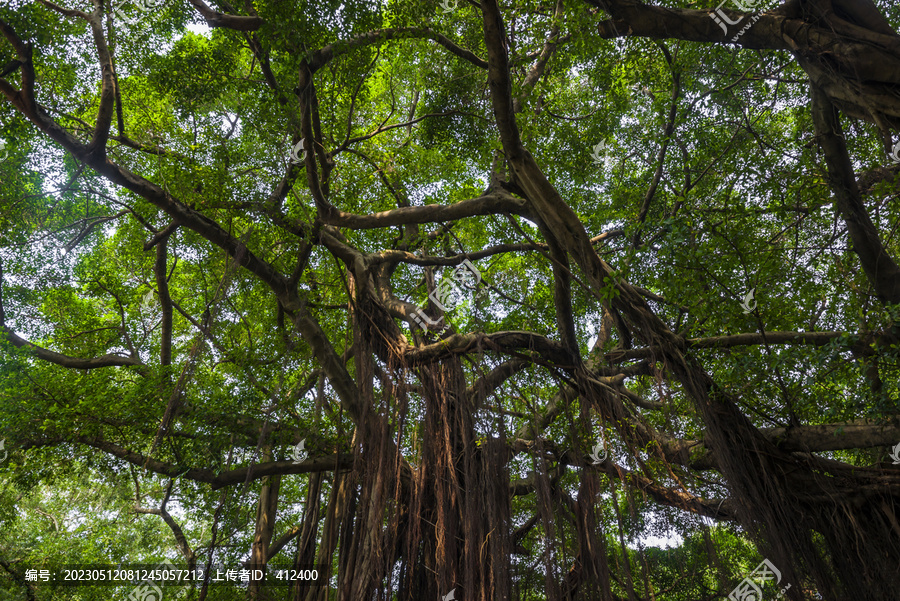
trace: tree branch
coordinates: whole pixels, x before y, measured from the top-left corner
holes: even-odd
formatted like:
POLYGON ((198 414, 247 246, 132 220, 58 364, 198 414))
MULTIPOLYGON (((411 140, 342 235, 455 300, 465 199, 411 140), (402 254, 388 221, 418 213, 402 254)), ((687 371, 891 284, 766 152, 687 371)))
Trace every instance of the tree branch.
POLYGON ((261 28, 265 21, 261 18, 257 16, 246 16, 227 14, 214 10, 201 0, 188 0, 203 17, 210 28, 225 28, 240 31, 255 31, 261 28))
POLYGON ((69 439, 24 441, 21 445, 23 449, 49 446, 73 442, 77 442, 103 451, 134 465, 171 478, 186 478, 193 481, 210 484, 213 490, 246 482, 268 476, 282 474, 294 474, 351 469, 353 464, 353 454, 338 454, 317 457, 298 463, 291 461, 274 461, 225 471, 189 468, 150 458, 99 437, 78 436, 69 439))
MULTIPOLYGON (((687 349, 716 349, 765 344, 796 344, 803 345, 822 346, 848 335, 844 332, 804 332, 785 331, 781 332, 749 333, 704 338, 686 339, 687 349)), ((631 359, 651 357, 660 350, 653 347, 646 347, 636 349, 616 350, 606 354, 605 359, 611 362, 617 362, 631 359)), ((852 346, 863 351, 878 338, 869 333, 852 346)))
POLYGON ((813 102, 812 111, 819 144, 824 152, 829 183, 834 195, 836 209, 846 224, 853 246, 863 269, 876 294, 884 304, 900 304, 900 267, 888 253, 880 240, 879 235, 862 201, 851 161, 846 146, 838 112, 823 91, 812 84, 811 91, 813 102))
POLYGON ((338 42, 326 46, 312 54, 309 62, 311 70, 315 72, 336 57, 358 48, 391 39, 416 38, 431 39, 448 50, 455 55, 482 69, 487 69, 487 62, 470 51, 460 47, 445 36, 428 28, 418 27, 404 27, 371 31, 351 39, 338 42))
POLYGON ((348 213, 335 209, 326 215, 322 215, 323 222, 333 226, 348 227, 357 230, 378 228, 401 225, 455 221, 466 217, 504 213, 511 213, 527 216, 526 204, 524 200, 516 198, 502 190, 495 190, 485 195, 460 201, 450 205, 433 205, 402 207, 369 215, 359 215, 348 213))

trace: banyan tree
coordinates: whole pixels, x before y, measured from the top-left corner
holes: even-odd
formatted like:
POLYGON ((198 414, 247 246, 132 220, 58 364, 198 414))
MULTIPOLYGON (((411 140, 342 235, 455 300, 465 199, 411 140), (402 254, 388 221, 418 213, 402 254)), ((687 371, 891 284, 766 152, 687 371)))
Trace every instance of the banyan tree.
POLYGON ((262 570, 267 579, 228 587, 204 578, 157 588, 163 598, 319 601, 649 601, 803 599, 895 601, 900 583, 900 40, 900 6, 886 0, 692 1, 582 0, 383 0, 2 0, 0 7, 0 536, 0 599, 159 599, 127 587, 58 589, 30 575, 65 563, 146 564, 262 570), (283 569, 318 573, 317 583, 274 581, 283 569))

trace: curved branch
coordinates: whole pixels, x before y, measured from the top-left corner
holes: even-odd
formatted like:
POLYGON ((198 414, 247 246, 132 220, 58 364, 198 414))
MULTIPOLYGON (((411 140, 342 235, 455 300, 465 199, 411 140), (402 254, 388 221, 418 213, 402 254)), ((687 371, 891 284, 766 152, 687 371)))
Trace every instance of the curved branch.
MULTIPOLYGON (((115 366, 128 366, 143 367, 144 365, 137 356, 127 357, 109 354, 89 359, 75 358, 40 347, 20 337, 10 328, 6 324, 6 317, 3 302, 2 286, 3 282, 2 263, 0 261, 0 328, 6 335, 7 340, 15 347, 28 349, 41 359, 67 368, 80 369, 92 369, 115 366)), ((139 370, 140 374, 144 370, 139 370)))
MULTIPOLYGON (((550 59, 557 48, 559 41, 560 27, 555 23, 551 28, 546 41, 535 63, 530 71, 523 81, 520 96, 514 100, 514 109, 516 113, 520 112, 523 104, 543 74, 550 59)), ((564 6, 562 1, 558 0, 555 8, 554 17, 554 21, 558 22, 562 20, 564 6)))
POLYGON ((672 58, 666 47, 660 43, 661 48, 672 73, 672 85, 671 100, 668 117, 663 131, 663 141, 656 158, 657 166, 650 184, 646 192, 638 215, 637 226, 633 238, 633 245, 636 249, 641 243, 641 229, 648 215, 652 202, 662 178, 667 151, 672 139, 676 123, 678 105, 681 94, 680 72, 674 67, 672 58))
POLYGON ((69 17, 79 18, 85 21, 91 29, 101 69, 101 84, 100 101, 92 139, 88 147, 90 152, 96 153, 101 157, 106 157, 106 147, 113 118, 115 114, 116 84, 112 62, 112 57, 107 44, 101 19, 101 4, 95 1, 95 10, 92 14, 81 11, 65 9, 47 0, 38 0, 49 8, 69 17))
POLYGON ((738 30, 737 25, 723 33, 723 28, 712 18, 717 11, 725 14, 731 22, 744 23, 744 19, 752 16, 747 13, 723 9, 693 10, 650 5, 629 0, 607 0, 605 8, 613 18, 597 23, 600 36, 607 39, 630 36, 658 39, 678 39, 689 41, 715 43, 735 43, 746 48, 777 49, 783 50, 790 49, 790 41, 782 37, 785 17, 770 13, 759 15, 756 23, 735 42, 730 40, 738 30))
MULTIPOLYGON (((716 349, 765 344, 790 344, 822 346, 848 335, 844 332, 807 332, 781 331, 783 332, 746 333, 731 335, 690 339, 686 340, 687 349, 716 349)), ((611 362, 615 362, 632 359, 652 357, 659 350, 653 347, 646 347, 637 349, 617 350, 606 354, 605 359, 611 362)), ((862 351, 877 338, 871 335, 866 335, 852 346, 862 351)))
POLYGON ((225 28, 240 31, 255 31, 261 28, 265 21, 261 18, 257 16, 245 16, 222 13, 211 8, 201 0, 188 0, 203 17, 210 28, 225 28))
POLYGON ((91 18, 89 14, 79 10, 67 9, 56 4, 48 0, 39 0, 40 3, 55 11, 68 17, 77 17, 89 22, 90 18, 91 18))
POLYGON ((327 471, 347 470, 352 468, 354 459, 352 454, 336 454, 327 456, 318 457, 298 463, 291 461, 277 461, 254 465, 248 467, 235 469, 219 474, 211 484, 213 490, 232 485, 240 484, 267 476, 318 472, 327 471))
MULTIPOLYGON (((783 450, 791 452, 803 453, 872 448, 893 446, 900 438, 900 418, 895 418, 887 422, 882 423, 867 419, 838 423, 786 427, 760 428, 759 432, 763 437, 783 450)), ((674 458, 682 458, 679 462, 697 470, 719 469, 712 451, 703 441, 693 440, 682 440, 666 450, 674 458)), ((835 462, 836 467, 859 469, 839 462, 835 462)))
POLYGON ((350 469, 353 463, 353 456, 349 454, 337 454, 318 457, 297 463, 290 461, 274 461, 225 471, 189 468, 150 458, 99 437, 78 436, 72 439, 61 439, 49 441, 24 441, 20 447, 24 449, 40 447, 69 442, 77 442, 103 451, 139 467, 146 468, 153 472, 173 478, 186 478, 190 480, 210 484, 213 490, 273 475, 286 474, 293 474, 350 469))
POLYGON ((512 354, 535 354, 551 365, 565 369, 574 369, 576 358, 563 346, 541 335, 525 331, 508 331, 489 334, 478 333, 454 334, 443 339, 439 342, 419 347, 408 346, 402 353, 403 358, 411 365, 428 364, 453 356, 479 351, 483 347, 512 354))
MULTIPOLYGON (((159 240, 156 246, 156 257, 154 268, 158 293, 162 312, 161 329, 160 365, 167 366, 171 364, 172 358, 173 314, 173 303, 169 292, 168 279, 168 264, 167 260, 168 254, 167 250, 168 234, 159 240)), ((165 228, 164 232, 172 232, 174 228, 165 228)))
POLYGON ((459 115, 463 115, 479 117, 479 115, 455 110, 438 113, 429 113, 402 123, 398 123, 386 126, 380 126, 374 131, 365 135, 353 138, 348 137, 342 146, 335 151, 335 155, 339 151, 347 148, 348 145, 364 141, 372 138, 384 132, 399 128, 407 128, 428 118, 437 117, 445 117, 459 115))
POLYGON ((0 91, 17 107, 26 115, 34 114, 38 109, 34 94, 35 78, 34 66, 32 61, 33 49, 32 45, 23 41, 6 21, 0 19, 0 32, 12 46, 16 53, 21 71, 22 90, 18 90, 4 79, 0 79, 0 91))
POLYGON ((78 369, 92 369, 117 366, 145 367, 138 357, 124 357, 119 355, 109 354, 88 359, 76 358, 43 348, 24 339, 15 334, 12 329, 4 325, 0 325, 10 343, 19 348, 24 348, 33 352, 38 358, 67 368, 78 369))
POLYGON ((900 268, 885 248, 861 198, 852 163, 848 154, 839 116, 837 110, 822 90, 812 84, 811 89, 813 100, 812 112, 819 144, 824 152, 829 184, 834 195, 836 209, 846 223, 853 246, 864 271, 876 294, 883 303, 892 304, 900 303, 900 268))
POLYGON ((478 251, 446 257, 426 256, 420 256, 406 251, 396 250, 386 250, 367 256, 367 260, 371 265, 383 262, 401 262, 419 266, 449 266, 458 265, 466 259, 473 261, 500 254, 514 252, 546 251, 548 246, 540 243, 509 243, 492 246, 478 251))
POLYGON ((475 381, 472 386, 467 388, 466 393, 469 402, 476 407, 480 407, 489 395, 511 377, 529 366, 531 362, 518 358, 516 358, 502 363, 475 381))
MULTIPOLYGON (((384 40, 410 38, 420 38, 429 39, 439 44, 455 55, 482 69, 487 69, 487 62, 476 55, 472 52, 457 45, 444 35, 425 27, 403 27, 371 31, 351 39, 333 43, 313 53, 309 61, 310 69, 314 72, 333 59, 363 46, 374 44, 384 40)), ((190 0, 195 2, 200 0, 190 0)))
MULTIPOLYGON (((542 441, 542 448, 553 456, 553 460, 570 465, 578 466, 584 469, 596 469, 604 473, 609 477, 620 480, 646 493, 662 505, 674 507, 693 513, 716 519, 734 520, 736 516, 730 501, 709 500, 698 497, 683 489, 668 488, 635 471, 631 471, 608 459, 597 465, 590 464, 580 455, 569 450, 561 452, 546 441, 542 441)), ((509 483, 511 494, 518 495, 530 494, 534 489, 534 477, 509 483)), ((516 439, 512 445, 512 452, 519 452, 537 447, 534 440, 516 439)))
POLYGON ((189 569, 194 569, 196 558, 195 552, 191 549, 190 544, 182 529, 166 509, 166 507, 171 491, 172 481, 167 488, 166 497, 159 509, 144 508, 136 506, 134 509, 136 513, 154 515, 160 516, 172 532, 178 547, 186 561, 189 569))
POLYGON ((335 208, 327 214, 321 215, 322 221, 327 224, 355 229, 371 229, 399 225, 454 221, 467 217, 500 213, 512 213, 526 216, 528 215, 525 201, 514 197, 502 190, 496 190, 479 197, 465 200, 449 205, 435 205, 402 207, 369 215, 360 215, 344 212, 335 208))

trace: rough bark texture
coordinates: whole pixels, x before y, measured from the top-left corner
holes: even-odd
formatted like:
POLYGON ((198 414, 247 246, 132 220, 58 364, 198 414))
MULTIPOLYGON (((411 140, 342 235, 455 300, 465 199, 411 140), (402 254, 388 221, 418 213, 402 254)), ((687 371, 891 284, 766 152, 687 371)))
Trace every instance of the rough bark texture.
MULTIPOLYGON (((510 572, 531 530, 544 532, 538 549, 546 599, 619 601, 613 587, 626 589, 629 601, 640 599, 642 572, 630 562, 618 495, 625 490, 686 513, 739 523, 792 584, 786 598, 804 600, 803 582, 828 600, 893 601, 900 578, 900 472, 886 465, 862 467, 820 457, 816 452, 884 447, 900 440, 900 421, 890 419, 756 427, 742 407, 753 406, 752 393, 724 389, 714 378, 701 353, 783 345, 822 347, 843 339, 845 332, 764 331, 688 339, 653 309, 665 299, 623 280, 597 250, 623 230, 593 236, 528 148, 517 121, 560 46, 561 27, 553 25, 520 85, 510 57, 511 31, 497 0, 482 0, 479 7, 486 60, 427 27, 376 30, 307 53, 299 60, 293 139, 313 142, 302 166, 293 164, 253 215, 303 242, 294 272, 282 274, 246 236, 240 237, 162 186, 119 166, 106 155, 119 92, 98 4, 93 14, 47 7, 88 24, 102 74, 96 121, 86 141, 59 123, 36 101, 33 49, 4 21, 0 31, 15 53, 20 87, 0 75, 0 94, 32 125, 97 174, 146 200, 170 225, 149 231, 154 279, 161 309, 159 367, 177 364, 172 335, 177 310, 199 330, 177 384, 160 388, 171 393, 149 454, 130 449, 98 431, 65 438, 48 435, 18 442, 21 448, 78 443, 152 472, 223 488, 261 482, 249 566, 261 570, 296 538, 295 567, 337 564, 337 591, 296 586, 290 594, 295 601, 439 600, 453 591, 464 601, 521 599, 510 572), (431 41, 486 77, 499 151, 487 191, 450 205, 412 206, 407 193, 381 169, 378 175, 397 200, 397 208, 369 215, 354 214, 331 204, 333 153, 328 152, 320 121, 316 76, 345 53, 406 37, 431 41), (321 453, 302 462, 274 460, 273 443, 298 439, 299 429, 245 416, 227 425, 234 435, 268 451, 251 467, 213 470, 155 457, 159 441, 175 436, 168 426, 197 410, 182 403, 182 392, 205 345, 223 350, 210 329, 215 306, 198 320, 184 313, 169 293, 169 237, 178 228, 188 229, 266 287, 289 353, 310 353, 320 382, 317 410, 330 394, 355 427, 352 448, 321 453), (403 331, 416 307, 394 295, 391 278, 401 262, 425 267, 428 293, 436 289, 432 268, 505 253, 537 252, 550 266, 556 332, 546 335, 530 331, 468 332, 440 329, 438 306, 428 306, 428 328, 403 331), (525 217, 537 223, 544 239, 431 257, 415 254, 421 226, 480 216, 525 217), (482 434, 476 416, 504 386, 528 369, 545 369, 560 388, 519 431, 482 434), (333 339, 310 305, 311 285, 299 286, 314 247, 339 263, 351 341, 333 339), (702 441, 659 432, 643 411, 668 411, 667 400, 644 400, 625 385, 636 374, 674 383, 703 427, 702 441), (303 519, 275 539, 281 477, 309 473, 303 519), (576 283, 603 319, 593 355, 581 357, 574 305, 576 283), (599 419, 634 458, 633 470, 610 459, 587 459, 593 419, 599 419), (304 180, 311 196, 309 224, 296 221, 281 209, 290 189, 304 180), (360 251, 359 231, 399 227, 395 247, 378 252, 360 251), (711 470, 725 498, 707 500, 690 491, 691 478, 703 479, 711 470), (604 532, 607 521, 596 506, 602 491, 610 494, 619 532, 604 532), (513 522, 513 505, 524 495, 534 499, 534 515, 520 525, 513 522), (526 453, 536 466, 527 478, 510 481, 513 462, 526 453), (486 353, 503 360, 468 382, 469 366, 486 353), (545 438, 551 427, 565 428, 575 445, 566 449, 545 438), (559 550, 574 552, 563 574, 553 573, 559 550), (577 469, 577 488, 560 485, 563 477, 577 469), (615 330, 620 346, 607 348, 615 330)), ((738 39, 727 41, 708 10, 673 9, 629 0, 591 0, 588 4, 605 12, 596 25, 603 36, 683 40, 789 52, 810 77, 813 119, 832 201, 868 283, 884 306, 900 303, 900 267, 865 203, 866 190, 897 175, 890 169, 857 177, 842 128, 842 116, 874 123, 888 141, 900 125, 900 39, 870 0, 793 0, 761 15, 738 39)), ((31 344, 8 326, 0 294, 0 327, 7 341, 46 362, 78 371, 115 368, 145 375, 152 371, 137 354, 76 358, 31 344)), ((634 207, 639 228, 629 242, 633 250, 647 242, 641 234, 661 185, 683 83, 675 70, 664 135, 648 187, 634 207)), ((218 12, 199 0, 190 2, 210 26, 244 32, 279 103, 287 102, 254 32, 265 24, 259 16, 218 12)), ((879 353, 897 343, 895 327, 858 333, 848 351, 869 364, 874 391, 879 387, 879 353)), ((186 556, 193 551, 164 509, 151 511, 167 521, 186 556)), ((264 600, 266 591, 251 584, 249 597, 264 600)), ((751 18, 726 9, 729 20, 751 18)), ((14 566, 0 562, 18 580, 14 566)))

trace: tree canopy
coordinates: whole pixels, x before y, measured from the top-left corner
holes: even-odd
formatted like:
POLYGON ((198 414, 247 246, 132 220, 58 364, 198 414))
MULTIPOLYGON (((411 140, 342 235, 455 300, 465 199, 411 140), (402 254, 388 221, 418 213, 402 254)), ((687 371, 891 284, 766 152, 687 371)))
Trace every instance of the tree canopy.
POLYGON ((728 0, 716 6, 682 0, 480 1, 248 0, 1 0, 0 9, 0 599, 159 599, 130 585, 61 587, 30 578, 31 571, 71 564, 159 564, 265 570, 270 584, 216 585, 207 575, 188 586, 163 586, 164 599, 626 601, 805 599, 894 601, 900 578, 900 203, 900 6, 886 0, 728 0), (281 567, 322 572, 317 585, 270 583, 281 567))

